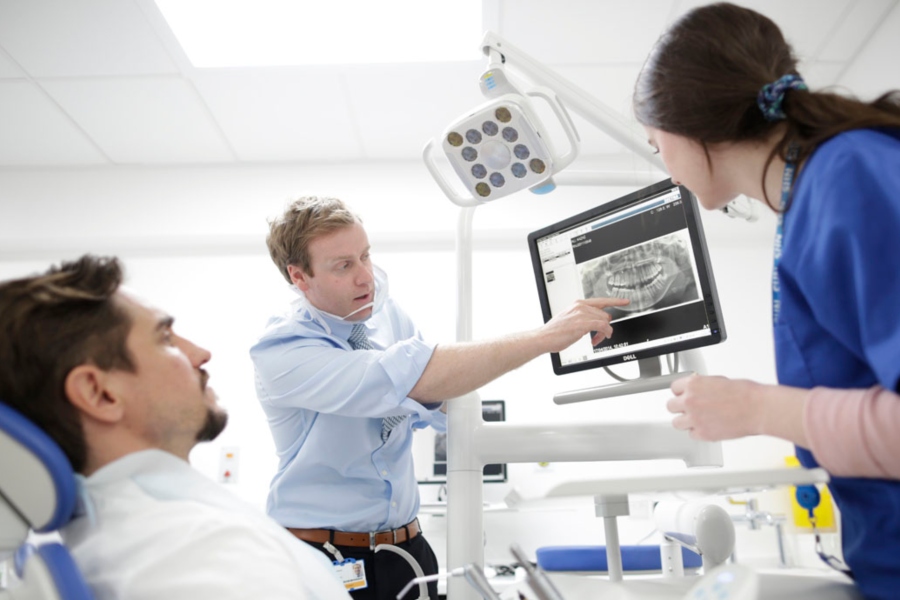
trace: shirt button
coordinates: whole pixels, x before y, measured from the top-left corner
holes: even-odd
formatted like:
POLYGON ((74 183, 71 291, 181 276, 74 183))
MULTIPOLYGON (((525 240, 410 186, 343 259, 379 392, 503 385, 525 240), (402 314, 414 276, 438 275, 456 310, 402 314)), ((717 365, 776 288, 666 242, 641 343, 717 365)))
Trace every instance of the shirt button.
POLYGON ((392 501, 391 504, 392 507, 396 507, 397 505, 398 504, 394 501, 392 501))
POLYGON ((382 470, 381 473, 383 476, 387 476, 388 475, 388 471, 386 470, 382 470))

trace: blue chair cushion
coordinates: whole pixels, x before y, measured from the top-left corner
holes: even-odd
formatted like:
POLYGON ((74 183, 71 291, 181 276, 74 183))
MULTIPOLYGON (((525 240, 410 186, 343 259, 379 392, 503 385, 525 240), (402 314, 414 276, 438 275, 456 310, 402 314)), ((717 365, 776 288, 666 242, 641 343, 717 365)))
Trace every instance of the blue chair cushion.
MULTIPOLYGON (((538 566, 547 571, 607 571, 608 567, 605 546, 549 546, 536 549, 538 566)), ((621 550, 623 571, 661 571, 660 545, 622 545, 621 550)), ((683 564, 685 568, 699 568, 702 564, 702 559, 697 553, 682 547, 683 564)))

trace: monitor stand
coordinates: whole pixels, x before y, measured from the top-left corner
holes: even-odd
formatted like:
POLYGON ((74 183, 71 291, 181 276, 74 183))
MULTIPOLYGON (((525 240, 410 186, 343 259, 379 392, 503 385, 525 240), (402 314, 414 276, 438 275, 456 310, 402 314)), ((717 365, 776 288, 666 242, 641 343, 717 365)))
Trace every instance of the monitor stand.
POLYGON ((691 375, 695 371, 680 371, 662 375, 660 356, 637 360, 640 370, 638 378, 628 381, 559 393, 554 396, 553 402, 560 405, 659 390, 667 388, 677 379, 691 375))

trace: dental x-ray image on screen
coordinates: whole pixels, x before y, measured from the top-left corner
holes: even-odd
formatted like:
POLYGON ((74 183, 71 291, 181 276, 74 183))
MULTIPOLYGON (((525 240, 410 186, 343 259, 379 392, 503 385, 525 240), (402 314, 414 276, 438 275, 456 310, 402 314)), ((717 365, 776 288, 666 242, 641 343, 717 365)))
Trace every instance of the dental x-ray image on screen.
POLYGON ((613 336, 593 347, 588 336, 561 352, 551 354, 555 373, 560 374, 671 353, 717 343, 726 339, 696 200, 687 189, 666 180, 532 233, 528 239, 545 322, 579 299, 601 297, 628 298, 630 304, 607 309, 612 318, 613 336))
POLYGON ((620 307, 611 307, 607 310, 614 322, 622 318, 639 316, 648 312, 698 300, 696 268, 691 254, 689 237, 686 229, 578 264, 585 298, 611 297, 630 299, 630 304, 620 307))

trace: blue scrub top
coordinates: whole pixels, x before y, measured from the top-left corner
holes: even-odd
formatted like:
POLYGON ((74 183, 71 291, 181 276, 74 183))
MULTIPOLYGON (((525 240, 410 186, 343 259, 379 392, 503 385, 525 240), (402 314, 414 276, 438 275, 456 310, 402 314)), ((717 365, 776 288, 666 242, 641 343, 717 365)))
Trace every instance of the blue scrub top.
MULTIPOLYGON (((838 135, 822 144, 804 165, 796 181, 793 200, 784 217, 783 253, 777 269, 781 286, 781 311, 774 330, 778 381, 784 385, 800 387, 867 388, 879 384, 890 390, 900 391, 900 130, 856 130, 838 135)), ((828 484, 840 510, 844 558, 865 598, 887 599, 900 597, 900 481, 836 477, 828 484)), ((797 447, 798 458, 805 467, 818 466, 810 451, 797 447)))

